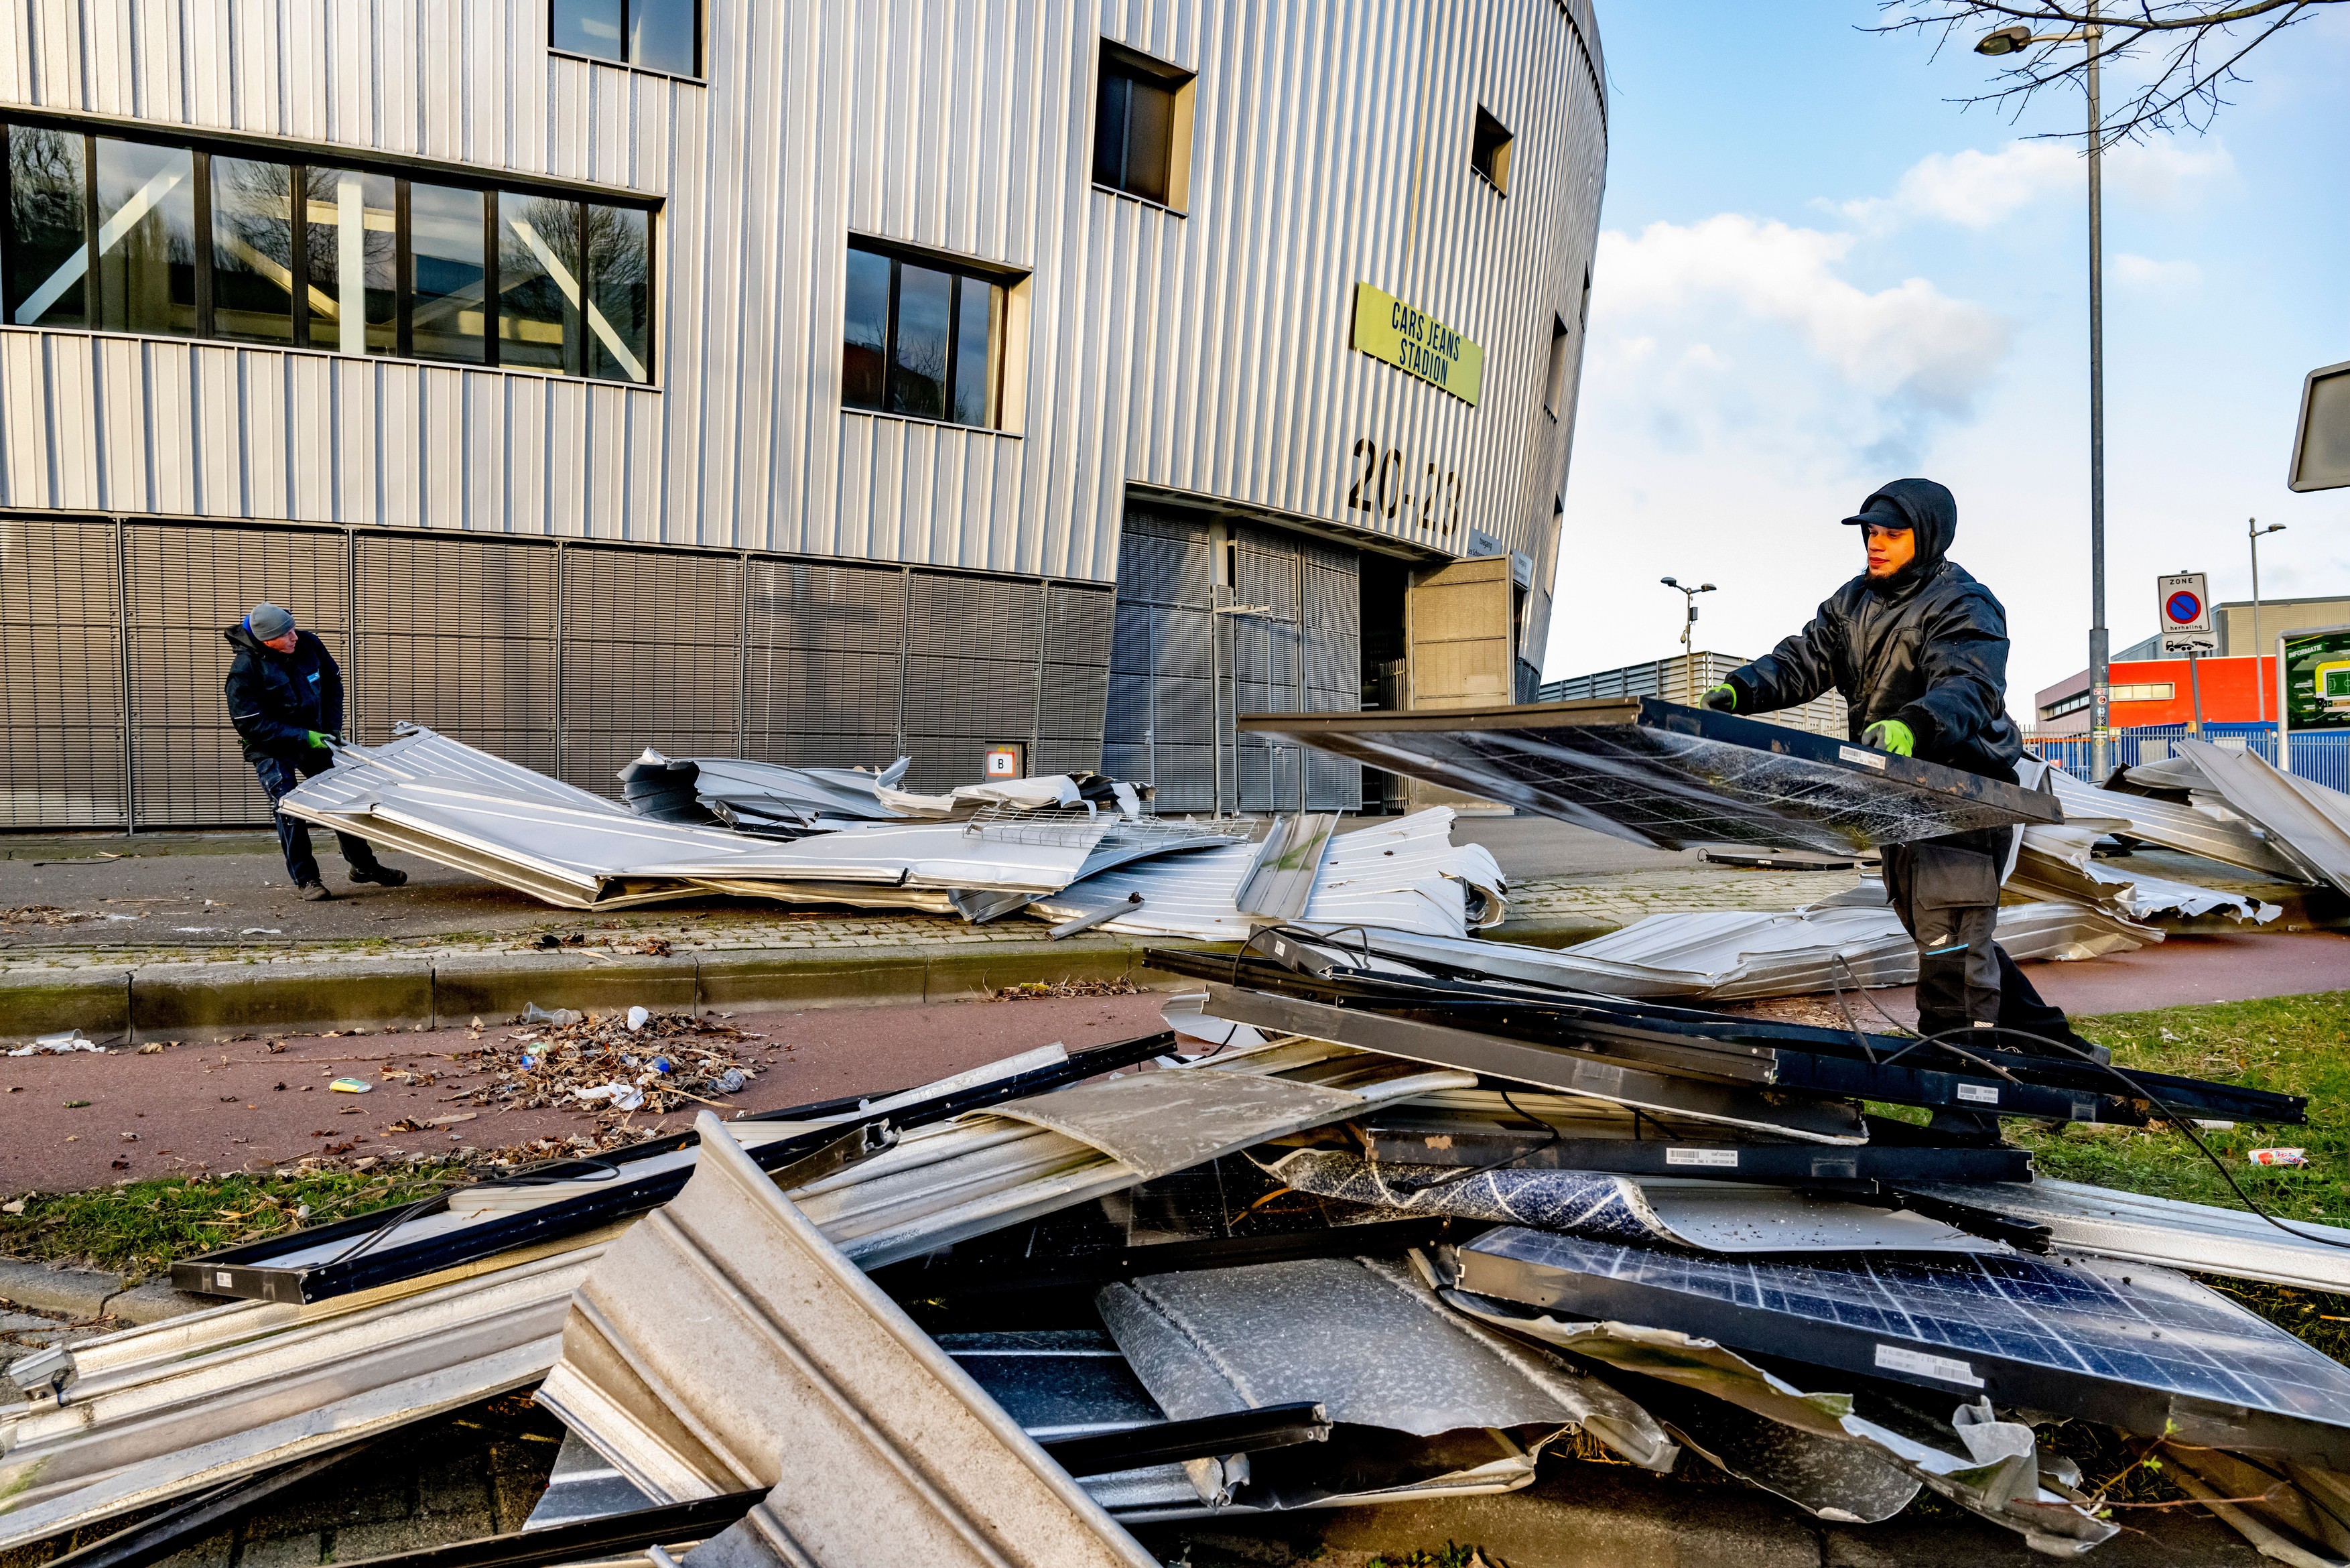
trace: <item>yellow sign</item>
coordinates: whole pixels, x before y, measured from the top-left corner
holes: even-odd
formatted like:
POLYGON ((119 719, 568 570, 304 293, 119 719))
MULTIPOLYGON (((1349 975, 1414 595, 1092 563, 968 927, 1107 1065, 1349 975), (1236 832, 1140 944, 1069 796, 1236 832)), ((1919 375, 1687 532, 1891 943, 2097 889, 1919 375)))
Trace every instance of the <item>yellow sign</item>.
POLYGON ((1365 282, 1357 285, 1352 347, 1475 405, 1482 383, 1483 348, 1419 310, 1365 282))

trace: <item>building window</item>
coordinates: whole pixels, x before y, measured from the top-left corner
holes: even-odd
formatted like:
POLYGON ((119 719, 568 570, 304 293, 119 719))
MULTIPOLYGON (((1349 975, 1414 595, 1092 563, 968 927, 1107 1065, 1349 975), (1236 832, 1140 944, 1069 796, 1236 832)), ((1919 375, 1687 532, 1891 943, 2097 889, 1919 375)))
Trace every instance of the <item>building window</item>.
POLYGON ((1480 106, 1476 110, 1472 141, 1471 167, 1498 192, 1507 194, 1513 136, 1490 113, 1480 106))
POLYGON ((2155 682, 2112 686, 2109 690, 2109 701, 2115 702, 2175 701, 2177 690, 2175 682, 2155 682))
POLYGON ((1000 427, 1006 288, 998 276, 959 268, 937 258, 892 253, 854 241, 847 254, 843 363, 843 400, 846 407, 985 428, 1000 427))
POLYGON ((1180 211, 1188 207, 1188 175, 1192 75, 1107 39, 1101 42, 1094 161, 1095 184, 1180 211))
POLYGON ((5 126, 5 230, 0 230, 0 296, 8 324, 182 336, 346 353, 531 369, 635 383, 649 382, 651 350, 651 214, 643 208, 409 179, 389 170, 334 168, 20 124, 5 126))
POLYGON ((2090 693, 2085 691, 2059 700, 2040 709, 2040 716, 2043 721, 2055 719, 2087 708, 2090 704, 2090 693))
POLYGON ((699 78, 702 74, 701 54, 702 27, 699 0, 552 0, 550 47, 558 51, 616 62, 670 75, 699 78))
POLYGON ((1555 420, 1561 416, 1565 389, 1568 357, 1569 330, 1563 319, 1555 316, 1550 343, 1544 401, 1544 410, 1555 420))

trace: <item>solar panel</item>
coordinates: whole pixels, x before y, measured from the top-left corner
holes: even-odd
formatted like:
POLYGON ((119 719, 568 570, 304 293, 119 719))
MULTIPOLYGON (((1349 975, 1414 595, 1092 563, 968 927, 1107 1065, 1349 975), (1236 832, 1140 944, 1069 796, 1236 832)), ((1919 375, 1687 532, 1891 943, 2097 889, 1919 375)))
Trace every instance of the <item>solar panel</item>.
POLYGON ((1757 1262, 1690 1255, 1512 1227, 1495 1230, 1443 1254, 1459 1289, 1584 1318, 1619 1321, 1701 1335, 1731 1347, 2010 1407, 2064 1412, 2152 1437, 2168 1432, 2187 1443, 2272 1451, 2337 1467, 2350 1457, 2350 1369, 2182 1274, 2151 1266, 2082 1257, 1975 1256, 1856 1260, 1757 1262))
POLYGON ((1238 729, 1302 744, 1638 842, 1673 849, 1701 843, 1843 853, 1985 827, 2062 820, 2054 798, 2008 783, 1726 714, 1643 699, 1409 712, 1246 715, 1238 729))

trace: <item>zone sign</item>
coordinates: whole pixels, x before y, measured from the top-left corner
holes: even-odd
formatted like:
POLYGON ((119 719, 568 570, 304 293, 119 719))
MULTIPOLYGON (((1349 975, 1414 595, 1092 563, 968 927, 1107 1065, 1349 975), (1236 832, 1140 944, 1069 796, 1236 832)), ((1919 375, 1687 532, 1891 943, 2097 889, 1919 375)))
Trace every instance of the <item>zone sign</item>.
POLYGON ((2210 655, 2218 649, 2206 574, 2184 573, 2158 577, 2162 652, 2168 657, 2188 654, 2210 655))

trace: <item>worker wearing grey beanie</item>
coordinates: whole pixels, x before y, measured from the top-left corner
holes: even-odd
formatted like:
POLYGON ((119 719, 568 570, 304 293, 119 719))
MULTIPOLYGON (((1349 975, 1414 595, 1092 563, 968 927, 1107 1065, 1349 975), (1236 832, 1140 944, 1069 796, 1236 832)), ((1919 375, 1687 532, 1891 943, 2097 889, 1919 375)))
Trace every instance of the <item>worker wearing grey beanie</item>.
MULTIPOLYGON (((334 897, 324 885, 306 823, 275 808, 307 776, 329 769, 343 724, 344 691, 339 668, 318 637, 299 629, 290 611, 265 600, 224 634, 236 651, 224 687, 230 716, 272 806, 289 877, 300 897, 317 901, 334 897)), ((338 832, 337 840, 355 882, 400 887, 406 873, 380 865, 366 840, 338 832)))

